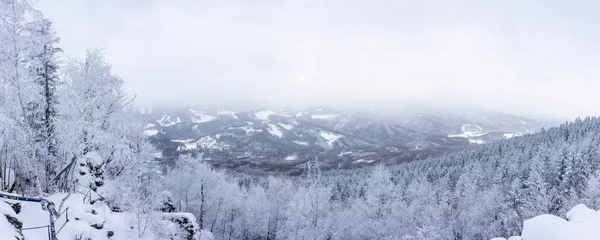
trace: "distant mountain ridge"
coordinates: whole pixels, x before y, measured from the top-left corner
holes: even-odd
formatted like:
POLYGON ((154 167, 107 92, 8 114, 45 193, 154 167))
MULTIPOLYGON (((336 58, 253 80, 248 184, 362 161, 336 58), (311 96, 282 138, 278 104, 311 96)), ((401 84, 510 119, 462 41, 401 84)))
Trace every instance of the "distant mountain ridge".
POLYGON ((142 108, 140 112, 148 122, 145 132, 163 153, 164 158, 169 159, 183 153, 202 154, 204 158, 216 165, 247 172, 279 172, 292 174, 301 172, 306 161, 319 158, 325 169, 348 168, 360 167, 366 164, 384 163, 389 164, 421 159, 464 148, 473 143, 482 143, 524 134, 528 132, 501 132, 499 127, 492 128, 493 124, 482 124, 458 118, 447 118, 430 115, 410 116, 396 124, 392 124, 362 116, 344 113, 323 107, 314 108, 276 111, 268 109, 243 112, 237 112, 230 110, 206 111, 190 108, 180 108, 158 109, 142 108), (462 124, 462 128, 457 131, 456 127, 462 124))

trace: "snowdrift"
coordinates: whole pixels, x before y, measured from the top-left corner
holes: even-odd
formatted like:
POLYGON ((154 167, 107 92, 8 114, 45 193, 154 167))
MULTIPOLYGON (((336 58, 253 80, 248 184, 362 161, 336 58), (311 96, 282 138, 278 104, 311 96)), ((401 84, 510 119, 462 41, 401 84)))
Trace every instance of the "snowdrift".
MULTIPOLYGON (((509 240, 515 239, 532 240, 596 240, 600 239, 600 212, 588 208, 584 205, 580 204, 571 209, 566 215, 567 219, 565 219, 552 215, 544 214, 531 219, 524 222, 523 230, 520 237, 509 238, 509 240)), ((496 238, 492 240, 504 240, 504 238, 496 238)))

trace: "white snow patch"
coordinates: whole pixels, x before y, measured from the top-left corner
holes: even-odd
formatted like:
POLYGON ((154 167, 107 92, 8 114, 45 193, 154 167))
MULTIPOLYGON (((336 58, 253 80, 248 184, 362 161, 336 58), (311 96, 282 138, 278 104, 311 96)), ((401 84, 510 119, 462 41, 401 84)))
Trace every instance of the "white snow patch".
POLYGON ((308 146, 308 142, 300 141, 292 141, 295 143, 299 145, 308 146))
POLYGON ((250 133, 257 132, 262 132, 262 130, 260 129, 255 129, 251 127, 247 126, 243 126, 245 127, 230 127, 230 129, 240 129, 245 131, 247 135, 250 135, 250 133))
POLYGON ((292 125, 281 123, 277 124, 287 130, 291 130, 293 127, 292 125))
POLYGON ((291 155, 290 155, 284 158, 284 160, 289 161, 297 160, 298 158, 299 157, 295 154, 291 155))
POLYGON ((341 156, 352 154, 352 153, 353 152, 349 151, 345 152, 347 151, 343 151, 339 154, 338 155, 339 157, 343 157, 341 156))
POLYGON ((197 149, 198 145, 193 139, 190 139, 186 140, 170 140, 173 142, 179 143, 183 143, 183 146, 179 146, 177 150, 180 151, 197 149))
POLYGON ((161 117, 162 118, 156 121, 162 126, 171 126, 176 124, 181 123, 181 119, 178 117, 174 120, 173 120, 171 115, 164 115, 161 117))
POLYGON ((376 160, 370 160, 360 159, 353 162, 356 163, 371 163, 375 161, 376 160))
POLYGON ((506 133, 503 135, 505 139, 507 139, 515 137, 522 136, 522 134, 518 133, 506 133))
POLYGON ((95 166, 99 166, 103 164, 104 162, 102 158, 99 154, 99 153, 95 151, 92 151, 87 153, 82 157, 85 159, 90 163, 94 165, 95 166))
POLYGON ((210 136, 203 136, 205 137, 201 137, 196 143, 197 143, 197 147, 208 150, 223 150, 227 148, 227 145, 220 143, 216 140, 210 136))
POLYGON ((191 117, 192 122, 195 123, 202 123, 211 121, 216 119, 216 117, 208 115, 202 114, 204 115, 202 115, 195 117, 191 117))
POLYGON ((312 119, 325 120, 330 120, 336 117, 337 116, 339 115, 337 114, 316 114, 311 116, 312 119))
POLYGON ((217 112, 217 115, 226 116, 233 117, 231 118, 238 119, 238 117, 235 111, 227 110, 221 110, 217 112))
POLYGON ((465 138, 478 137, 486 134, 484 132, 483 134, 483 129, 479 126, 475 124, 463 124, 461 128, 461 134, 452 134, 447 136, 450 137, 460 137, 465 138))
POLYGON ((254 114, 257 119, 266 120, 264 121, 268 120, 269 116, 274 114, 276 113, 270 110, 262 110, 260 111, 254 113, 256 114, 254 114))
POLYGON ((335 142, 339 140, 339 139, 343 137, 344 136, 339 134, 328 132, 323 131, 318 134, 327 142, 327 143, 331 148, 335 142))
POLYGON ((278 137, 281 138, 283 137, 283 134, 281 130, 274 124, 270 124, 267 126, 269 126, 268 130, 270 134, 278 137))
POLYGON ((469 141, 468 139, 469 143, 478 144, 485 144, 485 141, 483 140, 469 139, 469 141))
POLYGON ((202 123, 211 121, 216 119, 216 117, 207 114, 203 111, 196 110, 192 109, 188 109, 193 113, 194 117, 191 117, 192 122, 195 123, 202 123))
POLYGON ((147 129, 149 130, 144 130, 143 133, 144 135, 149 136, 153 136, 157 134, 158 134, 159 131, 155 129, 147 129))

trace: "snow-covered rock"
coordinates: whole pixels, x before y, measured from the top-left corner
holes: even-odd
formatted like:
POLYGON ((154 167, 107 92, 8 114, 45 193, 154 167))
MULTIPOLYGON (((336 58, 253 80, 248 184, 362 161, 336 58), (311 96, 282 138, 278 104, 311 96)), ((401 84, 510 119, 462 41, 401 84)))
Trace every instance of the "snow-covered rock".
POLYGON ((82 157, 77 159, 75 168, 74 179, 76 183, 75 189, 79 192, 84 193, 88 191, 88 187, 94 189, 92 190, 97 190, 97 187, 101 187, 104 183, 103 174, 101 174, 104 170, 104 163, 102 158, 97 151, 92 151, 87 153, 82 157))
POLYGON ((21 240, 23 239, 23 235, 21 231, 16 225, 18 225, 21 223, 12 207, 7 203, 3 201, 0 201, 0 233, 1 239, 14 239, 21 240))
POLYGON ((579 204, 572 208, 566 215, 567 219, 569 222, 582 223, 592 220, 596 218, 600 217, 598 212, 588 208, 583 204, 579 204))
POLYGON ((584 205, 581 204, 576 206, 567 213, 567 220, 564 219, 557 216, 546 214, 535 217, 524 222, 524 227, 520 237, 512 237, 508 240, 592 240, 596 240, 600 239, 600 212, 589 209, 584 205))

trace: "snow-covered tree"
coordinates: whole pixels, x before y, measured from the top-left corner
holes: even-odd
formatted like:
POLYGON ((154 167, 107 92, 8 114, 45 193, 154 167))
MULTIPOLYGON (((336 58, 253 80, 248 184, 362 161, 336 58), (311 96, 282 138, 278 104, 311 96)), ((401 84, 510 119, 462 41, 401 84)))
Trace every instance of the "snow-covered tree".
POLYGON ((60 144, 63 158, 70 161, 63 163, 62 170, 57 173, 58 177, 68 185, 69 173, 75 162, 80 158, 90 152, 95 151, 102 157, 103 161, 97 165, 89 165, 89 172, 97 179, 89 187, 94 190, 102 186, 105 175, 104 170, 118 174, 119 170, 111 171, 116 161, 127 161, 120 166, 128 164, 135 159, 134 155, 139 154, 144 146, 137 144, 142 133, 139 127, 137 132, 128 136, 129 131, 134 127, 129 123, 131 119, 127 110, 133 99, 129 97, 123 87, 123 80, 112 74, 110 65, 106 63, 100 50, 89 50, 84 60, 70 60, 64 70, 64 86, 61 86, 59 111, 60 117, 57 121, 56 127, 58 140, 60 144))
POLYGON ((37 68, 37 62, 32 59, 39 59, 40 48, 44 43, 46 36, 42 37, 38 30, 42 28, 46 22, 38 11, 34 9, 28 0, 1 0, 0 5, 0 80, 3 90, 0 97, 0 116, 3 127, 3 136, 13 144, 19 146, 15 148, 9 146, 5 148, 12 148, 17 151, 9 156, 19 167, 18 172, 20 177, 33 180, 37 194, 43 194, 43 189, 38 159, 44 154, 39 152, 38 135, 44 129, 35 129, 39 119, 35 116, 40 108, 38 104, 42 98, 43 91, 42 86, 38 84, 38 75, 32 69, 37 68))

